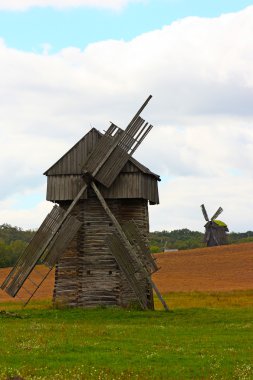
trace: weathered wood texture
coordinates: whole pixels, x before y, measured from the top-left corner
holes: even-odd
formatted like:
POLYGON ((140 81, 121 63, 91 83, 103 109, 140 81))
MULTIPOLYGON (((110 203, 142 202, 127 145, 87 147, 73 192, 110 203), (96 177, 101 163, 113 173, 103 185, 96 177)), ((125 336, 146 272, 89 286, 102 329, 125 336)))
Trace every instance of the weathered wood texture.
MULTIPOLYGON (((59 223, 65 214, 63 209, 60 207, 55 205, 51 212, 49 213, 31 241, 25 249, 15 265, 1 286, 9 295, 15 297, 16 295, 29 277, 35 266, 39 261, 46 265, 50 269, 52 269, 61 254, 67 247, 77 232, 81 225, 81 222, 71 215, 68 216, 62 225, 61 229, 53 236, 59 223)), ((38 289, 37 283, 33 285, 38 289)))
POLYGON ((129 124, 125 131, 118 129, 113 123, 111 126, 96 145, 93 151, 84 164, 83 169, 90 174, 99 182, 108 188, 110 187, 134 151, 152 128, 148 123, 144 124, 145 121, 139 116, 129 124))
MULTIPOLYGON (((159 200, 157 181, 154 177, 137 171, 133 171, 129 172, 121 172, 115 181, 109 189, 101 185, 97 185, 104 198, 108 199, 112 199, 131 198, 129 199, 137 198, 149 200, 151 203, 158 204, 159 200)), ((69 175, 67 176, 48 176, 47 195, 47 200, 58 202, 74 199, 84 184, 82 177, 77 175, 69 175)), ((87 192, 85 192, 81 199, 87 199, 87 192)))
POLYGON ((19 258, 16 264, 5 280, 1 286, 8 294, 14 297, 18 292, 33 269, 37 263, 41 258, 44 252, 45 241, 51 236, 54 229, 57 224, 62 217, 64 212, 59 206, 55 206, 47 216, 38 230, 29 244, 23 252, 19 258))
MULTIPOLYGON (((45 173, 47 176, 47 200, 58 202, 61 201, 73 200, 83 185, 82 170, 84 161, 86 160, 92 150, 101 138, 102 134, 93 128, 90 132, 85 135, 77 144, 49 169, 45 173)), ((130 157, 109 189, 102 185, 98 185, 103 197, 108 199, 135 198, 142 198, 148 200, 153 204, 158 204, 159 200, 157 183, 160 179, 159 176, 153 173, 147 168, 131 157, 130 157)), ((87 192, 85 192, 82 198, 87 199, 87 192)))
POLYGON ((226 227, 216 225, 214 222, 209 222, 205 228, 205 234, 204 239, 207 244, 208 247, 214 246, 223 245, 228 243, 227 238, 227 236, 228 228, 226 227))
MULTIPOLYGON (((98 188, 108 205, 111 211, 121 226, 125 223, 133 219, 144 236, 148 237, 148 201, 152 204, 159 203, 157 182, 161 178, 127 154, 128 149, 133 150, 145 136, 151 127, 143 126, 144 121, 137 115, 129 126, 129 135, 112 124, 104 136, 94 128, 49 169, 45 172, 48 181, 47 192, 47 200, 54 201, 67 209, 84 184, 83 174, 86 170, 95 176, 100 173, 98 188), (118 158, 118 149, 125 153, 118 158), (122 141, 120 147, 116 145, 116 140, 122 141), (106 159, 109 154, 111 159, 106 159), (85 162, 90 164, 85 166, 85 162), (124 139, 120 139, 124 135, 124 139)), ((72 306, 92 307, 100 305, 114 305, 127 306, 133 303, 137 303, 138 296, 123 272, 119 267, 107 243, 108 236, 117 233, 116 228, 91 189, 88 187, 70 214, 74 216, 82 223, 75 237, 57 263, 55 275, 54 303, 62 302, 72 306)), ((151 283, 137 271, 135 275, 138 285, 138 290, 142 295, 144 304, 149 308, 153 309, 153 296, 151 283)))
POLYGON ((142 263, 145 267, 148 273, 152 274, 158 270, 155 260, 153 256, 150 251, 149 245, 149 241, 146 237, 141 234, 141 232, 138 227, 134 221, 130 221, 125 224, 124 223, 123 229, 126 236, 131 245, 135 248, 135 251, 138 251, 138 255, 140 258, 142 263))
POLYGON ((94 128, 93 128, 81 139, 67 152, 53 165, 43 174, 47 175, 76 174, 81 174, 84 163, 90 154, 101 137, 101 134, 94 128))
MULTIPOLYGON (((54 298, 55 303, 63 303, 72 306, 89 307, 93 307, 101 305, 116 305, 126 307, 134 303, 138 303, 136 296, 124 274, 119 268, 108 246, 107 241, 108 236, 115 233, 115 228, 96 197, 90 192, 89 198, 78 203, 74 210, 74 214, 82 223, 82 225, 73 241, 60 259, 56 267, 54 298)), ((139 199, 127 200, 108 200, 108 205, 115 216, 121 225, 130 220, 134 219, 142 234, 147 237, 149 228, 148 223, 148 210, 147 201, 139 199)), ((141 275, 137 274, 140 285, 147 299, 148 308, 153 308, 153 300, 152 289, 145 279, 141 279, 141 275)), ((61 205, 67 207, 68 201, 61 205)))

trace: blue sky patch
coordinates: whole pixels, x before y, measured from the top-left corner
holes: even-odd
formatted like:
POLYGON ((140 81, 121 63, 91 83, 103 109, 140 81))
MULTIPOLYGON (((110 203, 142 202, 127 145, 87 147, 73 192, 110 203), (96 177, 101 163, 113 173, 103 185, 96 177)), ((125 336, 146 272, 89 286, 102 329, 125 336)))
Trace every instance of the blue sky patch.
POLYGON ((21 50, 32 51, 38 53, 42 52, 44 43, 52 46, 50 52, 53 53, 60 50, 65 47, 74 46, 83 49, 90 43, 110 39, 118 39, 129 40, 143 33, 157 29, 169 24, 176 20, 189 16, 216 17, 224 13, 238 11, 253 3, 248 0, 227 0, 205 1, 193 0, 189 1, 185 0, 151 0, 144 3, 133 3, 129 5, 121 11, 105 10, 86 7, 58 10, 51 8, 32 8, 26 11, 0 11, 0 37, 4 39, 7 46, 21 50))

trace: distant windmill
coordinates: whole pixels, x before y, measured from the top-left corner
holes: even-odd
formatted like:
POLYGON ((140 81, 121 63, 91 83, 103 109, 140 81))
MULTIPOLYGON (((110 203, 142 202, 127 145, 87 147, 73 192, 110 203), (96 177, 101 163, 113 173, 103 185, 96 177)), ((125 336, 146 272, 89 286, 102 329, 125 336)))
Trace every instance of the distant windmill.
POLYGON ((204 239, 207 244, 207 246, 215 246, 227 244, 227 237, 226 232, 228 232, 229 231, 227 225, 223 222, 219 220, 215 219, 221 214, 223 210, 220 206, 218 209, 212 217, 210 220, 209 218, 205 208, 204 204, 202 204, 201 207, 204 218, 207 222, 204 227, 205 227, 205 235, 204 239))

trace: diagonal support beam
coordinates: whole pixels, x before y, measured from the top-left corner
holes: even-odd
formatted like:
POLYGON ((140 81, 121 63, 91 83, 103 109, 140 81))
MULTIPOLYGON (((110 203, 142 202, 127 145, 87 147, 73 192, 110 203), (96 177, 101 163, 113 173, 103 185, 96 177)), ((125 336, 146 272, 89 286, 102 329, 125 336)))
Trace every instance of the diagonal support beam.
POLYGON ((150 275, 146 269, 142 264, 141 262, 126 236, 121 226, 116 218, 111 211, 102 195, 94 182, 91 182, 91 186, 98 198, 102 206, 114 225, 121 239, 128 250, 138 263, 140 268, 148 281, 154 290, 157 296, 161 302, 163 306, 166 311, 170 311, 166 303, 158 289, 150 277, 150 275))

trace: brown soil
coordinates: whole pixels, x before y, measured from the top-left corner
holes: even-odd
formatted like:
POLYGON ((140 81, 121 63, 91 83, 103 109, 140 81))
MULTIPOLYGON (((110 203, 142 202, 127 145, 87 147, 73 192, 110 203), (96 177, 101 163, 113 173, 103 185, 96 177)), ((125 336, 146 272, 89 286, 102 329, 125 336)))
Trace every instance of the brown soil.
MULTIPOLYGON (((244 290, 253 289, 253 243, 242 244, 189 250, 167 253, 156 254, 157 264, 160 269, 153 277, 156 284, 162 293, 172 292, 205 291, 221 291, 244 290)), ((34 299, 48 299, 52 297, 54 280, 54 272, 53 270, 34 296, 34 299)), ((0 289, 0 302, 12 301, 13 299, 0 289)), ((0 269, 0 285, 11 269, 10 268, 0 269)), ((32 278, 36 283, 40 281, 40 277, 37 273, 33 273, 32 278)), ((34 286, 26 280, 25 287, 31 292, 34 286)), ((36 269, 43 274, 46 272, 46 267, 40 266, 36 269)), ((20 298, 27 298, 28 294, 23 290, 20 294, 20 298)), ((16 298, 17 302, 20 299, 16 298)))
MULTIPOLYGON (((43 300, 47 299, 52 298, 54 282, 54 270, 52 270, 49 275, 33 297, 33 299, 38 300, 43 300)), ((18 294, 19 297, 13 298, 7 295, 4 291, 0 289, 0 302, 16 301, 20 301, 20 298, 25 301, 29 297, 29 293, 22 289, 18 294)), ((43 275, 49 272, 47 268, 41 265, 36 267, 36 273, 34 270, 31 276, 31 280, 38 284, 42 278, 39 274, 43 275)), ((11 268, 4 268, 0 270, 0 285, 5 278, 10 272, 11 268)), ((33 292, 34 288, 35 288, 33 284, 28 280, 24 283, 24 287, 30 292, 33 292)))
POLYGON ((172 291, 178 292, 195 291, 221 291, 244 290, 253 289, 253 243, 244 243, 246 244, 229 245, 225 246, 195 249, 168 253, 161 253, 156 255, 158 266, 162 268, 154 275, 153 279, 162 293, 166 293, 172 291))

